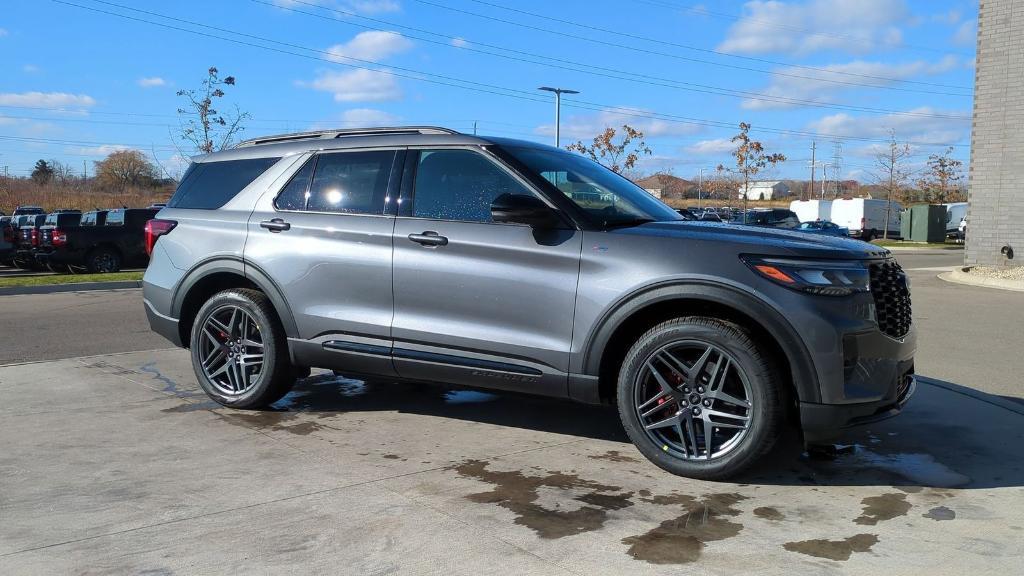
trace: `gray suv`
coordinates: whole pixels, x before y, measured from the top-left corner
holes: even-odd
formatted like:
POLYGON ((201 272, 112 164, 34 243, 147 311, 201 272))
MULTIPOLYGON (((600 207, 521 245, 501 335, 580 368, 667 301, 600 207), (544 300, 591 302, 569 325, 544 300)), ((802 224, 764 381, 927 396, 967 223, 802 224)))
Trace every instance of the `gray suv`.
POLYGON ((671 473, 707 479, 734 475, 766 454, 786 428, 798 428, 807 443, 820 443, 847 426, 875 421, 899 412, 914 390, 914 338, 907 278, 888 252, 859 241, 747 226, 689 221, 624 178, 577 154, 529 142, 466 135, 440 128, 414 127, 304 133, 256 139, 194 160, 169 203, 145 229, 151 261, 144 278, 145 307, 152 328, 177 345, 189 347, 197 379, 209 396, 226 407, 263 408, 282 398, 312 366, 366 378, 395 379, 518 391, 616 406, 628 435, 646 457, 671 473))

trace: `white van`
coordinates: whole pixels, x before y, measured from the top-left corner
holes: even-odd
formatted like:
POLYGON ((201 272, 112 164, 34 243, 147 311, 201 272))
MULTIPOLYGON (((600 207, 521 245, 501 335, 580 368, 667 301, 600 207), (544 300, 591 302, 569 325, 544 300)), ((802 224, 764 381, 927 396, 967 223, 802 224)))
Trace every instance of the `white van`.
POLYGON ((832 200, 793 200, 790 205, 790 210, 794 212, 801 222, 831 221, 831 214, 832 200))
POLYGON ((966 217, 968 205, 968 202, 958 202, 954 203, 949 203, 945 204, 946 210, 946 232, 947 236, 955 236, 958 232, 960 222, 966 217))
MULTIPOLYGON (((885 223, 887 200, 875 199, 853 198, 855 199, 837 199, 832 202, 831 211, 831 221, 840 226, 848 229, 850 236, 868 240, 882 237, 885 229, 885 223)), ((892 201, 888 229, 890 238, 901 238, 900 226, 902 207, 898 202, 892 201)))

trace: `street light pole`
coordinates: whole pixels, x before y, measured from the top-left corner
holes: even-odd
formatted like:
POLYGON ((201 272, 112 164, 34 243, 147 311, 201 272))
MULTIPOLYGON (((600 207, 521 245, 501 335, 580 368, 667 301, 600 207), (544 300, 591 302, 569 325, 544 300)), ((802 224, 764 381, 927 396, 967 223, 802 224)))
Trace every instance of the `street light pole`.
POLYGON ((560 99, 562 94, 577 94, 580 92, 570 89, 556 88, 544 86, 544 87, 537 88, 542 91, 553 92, 555 95, 555 146, 560 148, 560 99))
POLYGON ((701 209, 702 205, 701 201, 702 193, 703 174, 704 168, 699 168, 698 192, 698 209, 701 209))

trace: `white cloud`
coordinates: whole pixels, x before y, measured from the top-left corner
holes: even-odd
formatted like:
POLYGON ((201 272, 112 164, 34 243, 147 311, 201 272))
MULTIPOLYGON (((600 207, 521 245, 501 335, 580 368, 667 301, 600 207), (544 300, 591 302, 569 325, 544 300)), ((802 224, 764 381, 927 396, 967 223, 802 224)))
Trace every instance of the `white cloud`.
POLYGON ((88 147, 74 147, 68 148, 68 152, 76 154, 91 156, 100 156, 105 157, 114 152, 135 149, 127 145, 111 144, 107 144, 103 145, 88 147))
POLYGON ((159 77, 144 77, 137 81, 138 85, 144 88, 165 86, 167 83, 163 78, 159 77))
POLYGON ((934 21, 946 24, 953 25, 960 21, 962 15, 960 11, 955 9, 952 9, 947 12, 935 14, 931 17, 934 21))
POLYGON ((0 28, 0 37, 3 37, 8 36, 9 33, 8 30, 4 29, 5 28, 0 28))
POLYGON ((968 112, 958 111, 943 111, 928 107, 921 107, 910 111, 915 113, 966 116, 962 119, 957 119, 899 115, 855 116, 845 113, 830 115, 810 123, 807 127, 812 131, 829 136, 882 138, 886 139, 890 137, 890 130, 893 130, 898 141, 910 141, 941 144, 959 142, 969 136, 971 120, 968 112))
POLYGON ((90 96, 83 94, 72 94, 60 92, 24 92, 22 93, 0 93, 0 105, 9 106, 45 108, 56 107, 90 107, 95 105, 96 101, 90 96))
POLYGON ((401 90, 394 76, 380 71, 361 69, 356 69, 343 72, 333 71, 327 71, 320 73, 318 77, 311 82, 301 84, 317 90, 332 93, 334 100, 338 102, 381 101, 396 100, 402 97, 401 90))
POLYGON ((972 45, 976 43, 977 39, 977 21, 973 19, 962 22, 957 29, 952 38, 953 43, 959 45, 972 45))
POLYGON ((369 108, 356 108, 344 111, 341 116, 341 122, 346 125, 359 126, 385 126, 397 124, 401 119, 397 116, 381 110, 369 108))
POLYGON ((372 14, 390 12, 396 12, 401 10, 400 3, 396 0, 302 0, 301 2, 297 0, 273 0, 274 5, 284 8, 290 8, 296 6, 308 8, 308 4, 315 4, 328 7, 336 6, 364 14, 372 14))
MULTIPOLYGON (((961 63, 956 56, 948 55, 936 62, 916 61, 901 63, 889 63, 860 61, 822 66, 817 70, 790 67, 777 69, 770 84, 765 88, 756 91, 776 98, 817 102, 827 102, 838 92, 857 88, 848 84, 837 83, 833 80, 850 81, 850 74, 876 77, 872 78, 851 77, 859 82, 883 86, 892 85, 902 80, 925 75, 938 75, 954 69, 961 63)), ((797 107, 800 103, 762 99, 744 99, 740 105, 746 109, 775 109, 797 107)))
POLYGON ((703 140, 685 148, 684 151, 690 154, 720 154, 732 151, 737 146, 727 138, 719 138, 715 139, 703 140))
POLYGON ((367 31, 358 34, 346 43, 332 46, 327 49, 329 59, 336 62, 344 62, 348 59, 378 61, 408 50, 413 46, 412 42, 400 34, 388 31, 367 31))
POLYGON ((469 45, 468 41, 460 37, 455 37, 450 41, 450 45, 461 48, 465 47, 469 45))
POLYGON ((800 3, 788 3, 775 0, 754 0, 744 4, 743 17, 729 29, 726 39, 718 46, 719 50, 733 53, 756 54, 776 53, 792 55, 805 55, 825 50, 836 50, 851 53, 866 53, 876 50, 898 46, 902 41, 902 33, 898 25, 905 22, 908 17, 908 11, 902 0, 810 0, 800 3))
POLYGON ((38 73, 41 69, 39 67, 33 64, 24 64, 22 67, 23 72, 30 74, 38 73))
MULTIPOLYGON (((647 118, 642 116, 651 112, 640 108, 622 107, 614 109, 606 109, 595 114, 575 115, 563 118, 561 126, 561 135, 566 138, 591 139, 608 127, 619 129, 625 124, 643 132, 646 138, 695 134, 703 129, 698 125, 647 118)), ((541 135, 553 135, 555 131, 553 124, 544 124, 533 131, 541 135)))

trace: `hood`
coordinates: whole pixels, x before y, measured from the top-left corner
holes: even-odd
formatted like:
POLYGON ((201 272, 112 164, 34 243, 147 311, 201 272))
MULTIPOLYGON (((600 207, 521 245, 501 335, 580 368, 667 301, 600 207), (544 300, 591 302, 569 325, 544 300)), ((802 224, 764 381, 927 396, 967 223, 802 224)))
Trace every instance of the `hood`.
POLYGON ((890 256, 890 251, 863 241, 848 238, 766 227, 702 221, 681 221, 655 222, 632 227, 613 230, 612 233, 675 238, 735 245, 737 254, 756 254, 774 256, 834 259, 876 259, 890 256))

